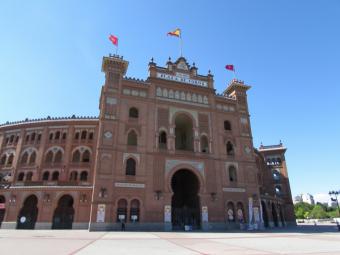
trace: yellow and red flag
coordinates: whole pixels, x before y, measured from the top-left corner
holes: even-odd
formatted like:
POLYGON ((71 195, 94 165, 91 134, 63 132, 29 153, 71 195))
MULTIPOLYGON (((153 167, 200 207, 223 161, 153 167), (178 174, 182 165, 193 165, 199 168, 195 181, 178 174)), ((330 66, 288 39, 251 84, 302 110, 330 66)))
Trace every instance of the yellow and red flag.
POLYGON ((179 37, 181 37, 181 30, 178 28, 173 31, 167 33, 167 35, 179 37))

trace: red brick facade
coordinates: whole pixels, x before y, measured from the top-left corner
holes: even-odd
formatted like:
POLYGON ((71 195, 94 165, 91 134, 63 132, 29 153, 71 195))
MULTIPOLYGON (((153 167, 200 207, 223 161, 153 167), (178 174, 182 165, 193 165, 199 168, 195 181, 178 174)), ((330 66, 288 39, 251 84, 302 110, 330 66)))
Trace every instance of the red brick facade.
POLYGON ((206 230, 239 228, 250 229, 295 224, 294 213, 284 153, 286 149, 281 144, 276 146, 262 146, 257 150, 253 148, 252 137, 246 94, 250 87, 237 80, 233 80, 221 95, 215 93, 213 75, 199 75, 195 66, 190 66, 182 56, 175 62, 168 61, 165 67, 158 66, 152 60, 149 64, 149 77, 146 81, 124 77, 129 63, 118 56, 103 57, 102 71, 106 74, 101 93, 99 118, 71 118, 32 120, 14 123, 7 123, 0 126, 0 223, 2 228, 88 228, 92 230, 103 230, 120 229, 124 221, 127 229, 172 230, 190 228, 206 230))

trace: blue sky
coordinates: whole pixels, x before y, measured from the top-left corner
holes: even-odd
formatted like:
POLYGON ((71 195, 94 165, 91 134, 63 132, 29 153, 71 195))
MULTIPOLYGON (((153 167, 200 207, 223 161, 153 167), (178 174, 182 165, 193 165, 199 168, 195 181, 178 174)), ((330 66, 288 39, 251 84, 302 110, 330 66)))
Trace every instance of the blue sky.
POLYGON ((214 75, 216 91, 222 92, 233 76, 223 68, 227 64, 234 64, 239 78, 252 86, 248 96, 255 147, 264 144, 277 144, 280 138, 288 149, 286 156, 293 195, 303 192, 318 193, 327 192, 331 189, 340 189, 340 53, 340 2, 335 0, 323 1, 251 1, 70 1, 5 1, 0 2, 0 122, 12 121, 50 116, 97 115, 100 90, 104 77, 101 71, 102 56, 116 52, 107 38, 111 32, 119 37, 119 51, 130 63, 127 75, 142 78, 147 78, 147 65, 152 56, 158 65, 164 65, 170 55, 174 60, 179 56, 178 41, 174 38, 165 36, 167 32, 177 27, 183 30, 183 54, 190 63, 195 62, 200 74, 206 74, 210 68, 214 75))

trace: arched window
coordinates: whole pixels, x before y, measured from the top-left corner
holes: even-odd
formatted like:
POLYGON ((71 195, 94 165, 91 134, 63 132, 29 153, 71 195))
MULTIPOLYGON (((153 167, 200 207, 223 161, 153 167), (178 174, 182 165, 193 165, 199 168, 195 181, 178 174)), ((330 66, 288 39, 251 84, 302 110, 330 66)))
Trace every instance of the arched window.
POLYGON ((208 140, 206 136, 204 134, 202 137, 201 135, 201 139, 200 143, 201 147, 201 152, 206 153, 210 152, 209 151, 208 140))
POLYGON ((52 175, 52 181, 58 181, 59 177, 59 172, 58 171, 54 171, 52 175))
POLYGON ((54 163, 55 162, 56 163, 60 163, 62 160, 62 155, 63 157, 62 152, 61 150, 58 150, 55 155, 54 163))
POLYGON ((46 156, 45 159, 45 163, 51 163, 53 159, 53 152, 51 151, 49 151, 46 156))
POLYGON ((77 180, 78 172, 76 171, 72 171, 70 175, 70 176, 69 180, 72 181, 76 181, 77 180))
POLYGON ((1 165, 5 165, 7 157, 7 156, 5 153, 1 158, 0 163, 1 165))
POLYGON ((23 165, 28 163, 28 152, 24 152, 24 153, 21 158, 20 163, 21 164, 23 165))
POLYGON ((40 141, 41 139, 41 134, 38 134, 37 140, 40 141))
POLYGON ((133 199, 131 202, 130 209, 130 220, 133 222, 137 222, 139 221, 140 211, 140 204, 138 200, 137 199, 133 199))
POLYGON ((90 132, 89 135, 89 140, 92 140, 93 138, 93 132, 90 132))
POLYGON ((65 131, 62 135, 62 139, 65 140, 66 140, 67 137, 67 133, 65 131))
POLYGON ((26 143, 29 141, 30 137, 29 133, 28 135, 27 133, 25 140, 26 143))
POLYGON ((274 169, 273 172, 273 178, 276 182, 280 181, 280 176, 281 178, 280 173, 278 169, 274 169))
POLYGON ((17 134, 15 141, 15 143, 18 143, 19 140, 19 136, 17 134))
POLYGON ((53 140, 53 133, 50 133, 49 136, 49 140, 53 140))
POLYGON ((131 107, 129 110, 129 117, 132 118, 138 118, 139 112, 138 114, 138 109, 134 107, 131 107))
POLYGON ((33 132, 31 135, 31 141, 34 141, 36 136, 36 133, 33 132))
POLYGON ((49 175, 51 174, 47 171, 46 170, 43 174, 42 180, 44 181, 48 181, 49 179, 49 175))
POLYGON ((234 150, 233 145, 229 140, 226 145, 226 149, 227 155, 233 156, 234 154, 234 150))
POLYGON ((118 201, 117 210, 117 222, 121 222, 122 221, 126 222, 127 218, 127 201, 125 199, 121 199, 118 201))
POLYGON ((14 135, 11 135, 10 138, 10 143, 13 143, 14 141, 14 135))
POLYGON ((90 162, 90 151, 89 150, 85 150, 82 155, 82 162, 90 162))
POLYGON ((29 164, 32 165, 35 163, 36 157, 36 152, 33 151, 31 155, 30 154, 29 164))
POLYGON ((75 150, 77 151, 74 151, 72 158, 72 162, 80 162, 80 159, 81 155, 79 151, 80 150, 75 150))
POLYGON ((57 131, 55 135, 55 140, 59 140, 60 138, 60 131, 57 131))
POLYGON ((79 138, 79 132, 76 132, 75 135, 74 139, 75 138, 77 141, 79 138))
POLYGON ((126 162, 126 175, 129 175, 134 176, 136 173, 136 162, 133 158, 129 158, 126 162))
POLYGON ((81 133, 81 137, 82 141, 84 139, 86 139, 87 135, 87 131, 85 130, 84 129, 81 133))
POLYGON ((8 158, 7 162, 7 166, 11 166, 13 162, 14 158, 14 154, 10 154, 10 156, 8 158))
POLYGON ((231 123, 227 120, 225 121, 224 122, 224 130, 230 131, 231 129, 231 123))
POLYGON ((88 176, 88 172, 86 171, 82 171, 80 175, 80 181, 87 181, 88 176))
POLYGON ((165 131, 161 131, 159 137, 159 148, 165 149, 167 144, 167 135, 165 131))
POLYGON ((32 181, 33 173, 32 172, 28 172, 26 175, 26 181, 32 181))
POLYGON ((24 172, 20 172, 22 173, 19 173, 17 180, 18 181, 23 181, 24 180, 24 176, 25 176, 24 172))
POLYGON ((229 166, 229 181, 232 182, 237 182, 237 175, 236 168, 233 166, 229 166))
POLYGON ((275 185, 275 191, 276 195, 280 196, 282 194, 282 190, 281 186, 277 185, 276 187, 275 185))
POLYGON ((131 130, 128 134, 128 139, 127 144, 131 146, 137 146, 137 135, 135 131, 133 130, 131 130))

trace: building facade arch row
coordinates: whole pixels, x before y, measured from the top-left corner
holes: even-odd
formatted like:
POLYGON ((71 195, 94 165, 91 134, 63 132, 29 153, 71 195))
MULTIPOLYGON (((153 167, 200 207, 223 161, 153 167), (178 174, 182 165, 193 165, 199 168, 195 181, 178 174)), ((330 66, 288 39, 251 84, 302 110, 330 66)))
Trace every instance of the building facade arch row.
POLYGON ((140 155, 135 153, 124 153, 123 158, 123 165, 124 169, 126 168, 126 164, 127 160, 131 158, 136 162, 137 162, 137 165, 141 164, 140 163, 140 155))
POLYGON ((199 186, 198 194, 199 196, 204 193, 205 189, 204 190, 205 185, 205 181, 204 174, 202 174, 200 170, 196 168, 189 164, 185 163, 181 163, 173 167, 167 174, 166 182, 167 184, 166 186, 167 190, 165 191, 172 193, 173 193, 173 191, 171 185, 172 179, 175 173, 180 170, 188 170, 194 174, 198 180, 199 186))
POLYGON ((49 147, 47 150, 46 149, 44 154, 46 155, 48 152, 52 151, 53 155, 54 154, 59 151, 61 151, 63 155, 65 152, 65 150, 60 146, 54 146, 56 145, 49 147))
POLYGON ((166 127, 162 126, 160 126, 158 130, 158 134, 161 134, 159 133, 164 132, 168 135, 168 131, 166 127))
POLYGON ((77 194, 74 192, 63 191, 61 192, 57 192, 54 199, 53 200, 53 204, 52 202, 53 206, 52 204, 53 212, 54 212, 58 206, 60 200, 64 195, 68 195, 73 198, 73 203, 72 207, 75 209, 76 208, 75 203, 76 205, 76 200, 77 194))
POLYGON ((138 138, 140 135, 141 135, 139 131, 134 127, 131 127, 127 129, 125 133, 126 136, 128 136, 131 131, 134 131, 136 134, 138 138))
POLYGON ((92 156, 92 149, 88 146, 82 145, 78 145, 80 146, 75 146, 77 147, 73 148, 71 153, 72 155, 75 151, 79 150, 79 151, 81 154, 85 152, 87 150, 89 151, 92 156))
POLYGON ((180 115, 184 115, 188 117, 192 122, 192 124, 193 128, 197 128, 199 127, 198 122, 198 118, 197 113, 196 111, 192 111, 183 109, 178 109, 174 111, 170 117, 170 124, 174 126, 175 127, 176 123, 175 125, 176 118, 180 115))
POLYGON ((9 156, 12 154, 15 156, 16 155, 16 151, 13 149, 8 149, 4 151, 1 155, 1 157, 5 155, 8 157, 9 156))
POLYGON ((28 147, 23 150, 22 149, 21 155, 22 157, 24 153, 27 152, 29 156, 30 155, 34 152, 37 153, 38 153, 38 149, 32 146, 28 147))

